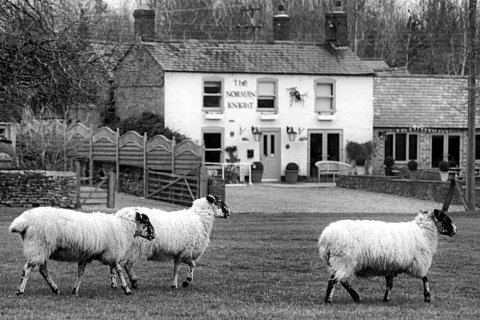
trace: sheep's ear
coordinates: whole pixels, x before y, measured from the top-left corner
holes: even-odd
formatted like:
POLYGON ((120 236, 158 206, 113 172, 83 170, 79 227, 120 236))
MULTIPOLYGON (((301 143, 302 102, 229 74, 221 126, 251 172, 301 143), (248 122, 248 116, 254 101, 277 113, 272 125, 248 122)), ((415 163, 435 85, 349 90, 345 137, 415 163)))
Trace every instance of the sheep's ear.
POLYGON ((438 219, 440 215, 441 211, 440 213, 440 210, 436 209, 434 209, 433 213, 436 218, 438 219))
POLYGON ((215 203, 216 199, 214 195, 210 194, 206 196, 207 201, 210 203, 215 203))
POLYGON ((142 214, 137 211, 135 212, 136 216, 135 214, 135 220, 139 222, 143 221, 142 220, 142 214))

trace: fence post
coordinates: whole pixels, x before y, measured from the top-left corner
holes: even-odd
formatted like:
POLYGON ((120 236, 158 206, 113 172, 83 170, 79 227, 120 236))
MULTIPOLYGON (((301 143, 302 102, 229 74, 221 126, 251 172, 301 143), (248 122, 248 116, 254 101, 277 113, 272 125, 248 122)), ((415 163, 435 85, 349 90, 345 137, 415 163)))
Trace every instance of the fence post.
POLYGON ((91 178, 89 184, 92 185, 93 185, 93 168, 94 164, 93 157, 93 128, 91 124, 90 126, 90 130, 89 149, 89 177, 91 178))
POLYGON ((198 198, 202 197, 207 195, 208 191, 208 171, 207 167, 203 166, 201 166, 199 172, 199 193, 198 198))
POLYGON ((143 183, 143 195, 145 199, 147 196, 147 169, 147 155, 148 157, 147 150, 147 132, 144 133, 143 154, 143 183))
POLYGON ((109 173, 108 179, 108 183, 107 202, 107 207, 110 208, 114 208, 115 206, 115 173, 111 171, 109 173))
POLYGON ((76 201, 75 208, 80 209, 81 207, 81 196, 80 198, 81 192, 81 170, 79 161, 75 161, 76 179, 76 201))
POLYGON ((120 137, 119 131, 120 133, 119 128, 117 128, 116 133, 116 143, 115 141, 116 147, 115 161, 116 167, 116 178, 117 182, 116 187, 116 191, 119 191, 120 179, 120 172, 119 155, 119 135, 120 137))
POLYGON ((174 174, 175 174, 175 149, 176 143, 174 135, 172 138, 172 150, 171 167, 171 173, 174 174))

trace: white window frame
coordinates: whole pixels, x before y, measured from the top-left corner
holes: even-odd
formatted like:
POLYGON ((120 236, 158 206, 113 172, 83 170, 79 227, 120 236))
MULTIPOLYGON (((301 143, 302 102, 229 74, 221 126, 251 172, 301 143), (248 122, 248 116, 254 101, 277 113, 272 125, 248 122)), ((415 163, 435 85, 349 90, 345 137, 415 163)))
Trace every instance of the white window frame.
POLYGON ((204 147, 204 159, 206 159, 206 152, 211 151, 220 151, 220 156, 219 163, 223 163, 225 158, 224 143, 225 136, 225 132, 224 128, 220 127, 203 127, 202 130, 201 134, 202 140, 204 147), (214 148, 208 149, 206 146, 204 139, 204 134, 220 134, 220 148, 214 148))
POLYGON ((260 112, 272 112, 277 113, 278 111, 278 79, 274 78, 260 78, 258 79, 257 80, 257 111, 260 112), (274 95, 272 96, 264 96, 260 95, 259 85, 262 83, 273 83, 274 87, 274 95), (274 103, 273 102, 274 107, 272 108, 259 107, 258 102, 262 97, 273 97, 274 103))
POLYGON ((337 112, 336 105, 336 80, 334 79, 326 78, 323 78, 319 79, 315 79, 314 82, 314 90, 315 94, 314 105, 315 112, 319 114, 334 114, 337 112), (320 109, 317 104, 317 99, 319 98, 326 99, 330 99, 330 103, 331 109, 329 110, 320 109), (323 85, 330 85, 332 94, 330 95, 322 95, 320 94, 318 89, 318 85, 323 85))
POLYGON ((202 80, 202 110, 205 112, 218 112, 223 113, 224 111, 224 79, 220 77, 204 77, 202 80), (220 89, 220 93, 205 93, 205 84, 208 82, 219 82, 221 87, 220 89), (205 107, 204 102, 204 98, 207 97, 219 97, 219 106, 217 107, 205 107))

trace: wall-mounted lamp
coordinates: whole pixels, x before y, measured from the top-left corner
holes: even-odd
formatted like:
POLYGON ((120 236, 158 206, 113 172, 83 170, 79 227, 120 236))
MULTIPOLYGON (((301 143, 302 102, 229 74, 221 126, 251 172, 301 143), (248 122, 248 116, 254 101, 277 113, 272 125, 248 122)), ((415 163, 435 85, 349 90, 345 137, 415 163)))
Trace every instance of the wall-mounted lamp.
POLYGON ((255 142, 259 142, 261 138, 262 134, 262 131, 261 133, 258 127, 256 127, 252 126, 251 131, 252 129, 252 134, 255 142))
POLYGON ((297 133, 293 127, 291 126, 287 126, 286 129, 289 141, 293 142, 294 141, 295 141, 297 134, 297 133))

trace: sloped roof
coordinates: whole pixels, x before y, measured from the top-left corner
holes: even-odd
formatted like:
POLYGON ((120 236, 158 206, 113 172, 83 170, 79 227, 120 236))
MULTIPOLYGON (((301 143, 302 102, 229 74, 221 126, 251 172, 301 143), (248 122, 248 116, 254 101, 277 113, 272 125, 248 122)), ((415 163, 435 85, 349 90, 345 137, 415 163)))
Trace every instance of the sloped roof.
MULTIPOLYGON (((467 94, 467 86, 468 82, 466 77, 454 76, 398 75, 381 75, 374 78, 374 127, 397 128, 468 128, 467 94)), ((479 121, 480 117, 476 116, 479 121)))
POLYGON ((335 50, 328 44, 304 44, 289 42, 230 42, 189 40, 187 41, 157 42, 143 43, 147 49, 166 72, 170 71, 177 72, 248 73, 281 74, 337 75, 373 75, 373 70, 367 65, 353 52, 349 49, 345 50, 335 50))

